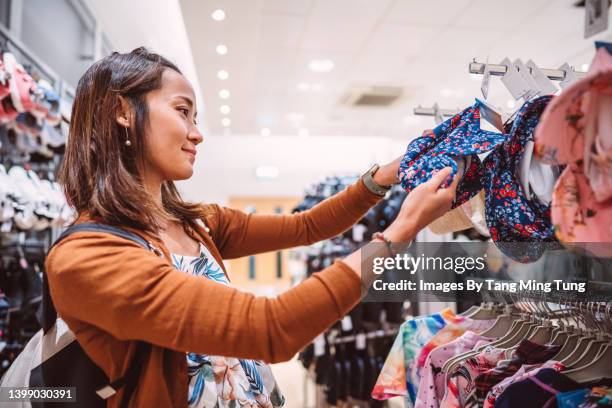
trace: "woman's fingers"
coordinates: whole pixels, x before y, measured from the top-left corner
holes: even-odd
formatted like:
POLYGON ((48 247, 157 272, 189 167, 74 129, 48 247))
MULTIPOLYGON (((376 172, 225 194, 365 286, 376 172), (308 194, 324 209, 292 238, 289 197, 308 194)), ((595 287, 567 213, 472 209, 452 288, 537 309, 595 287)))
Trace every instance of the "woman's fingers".
POLYGON ((436 190, 438 190, 441 186, 447 179, 448 177, 451 173, 452 169, 451 167, 446 167, 434 174, 428 183, 430 183, 432 187, 436 190))

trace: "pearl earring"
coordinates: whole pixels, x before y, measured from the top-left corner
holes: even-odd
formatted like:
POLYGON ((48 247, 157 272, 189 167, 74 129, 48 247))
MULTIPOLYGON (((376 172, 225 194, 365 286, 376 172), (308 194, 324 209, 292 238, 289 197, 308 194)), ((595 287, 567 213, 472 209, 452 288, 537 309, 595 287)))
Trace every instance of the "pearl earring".
POLYGON ((126 126, 125 128, 126 136, 125 145, 129 147, 131 146, 131 142, 129 138, 128 128, 126 126))

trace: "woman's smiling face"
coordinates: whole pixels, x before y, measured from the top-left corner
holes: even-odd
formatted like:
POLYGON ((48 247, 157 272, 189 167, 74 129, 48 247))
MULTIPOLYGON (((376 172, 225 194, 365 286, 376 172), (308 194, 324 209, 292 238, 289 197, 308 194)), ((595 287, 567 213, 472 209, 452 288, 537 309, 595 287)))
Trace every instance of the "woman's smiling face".
POLYGON ((145 178, 153 177, 158 178, 162 181, 183 180, 191 177, 196 156, 196 146, 204 140, 196 125, 196 109, 194 92, 191 85, 183 75, 171 69, 166 69, 162 75, 162 83, 161 87, 148 93, 146 97, 149 112, 145 135, 146 139, 145 164, 145 178))

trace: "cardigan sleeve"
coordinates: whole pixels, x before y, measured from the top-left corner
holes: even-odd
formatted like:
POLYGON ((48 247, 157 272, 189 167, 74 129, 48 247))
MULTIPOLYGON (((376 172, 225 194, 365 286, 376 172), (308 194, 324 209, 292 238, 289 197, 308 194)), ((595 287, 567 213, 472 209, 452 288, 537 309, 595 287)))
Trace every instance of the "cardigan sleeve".
POLYGON ((223 258, 229 259, 304 245, 309 245, 315 242, 331 238, 345 231, 361 219, 369 209, 379 201, 381 197, 369 191, 361 178, 341 192, 319 203, 310 209, 300 213, 288 215, 247 214, 242 211, 214 205, 208 206, 212 215, 208 218, 211 225, 213 238, 223 258))
POLYGON ((135 244, 109 234, 82 232, 72 235, 53 248, 46 260, 46 267, 51 295, 59 315, 95 326, 121 340, 140 340, 178 351, 230 356, 276 362, 288 360, 317 335, 343 316, 359 301, 361 294, 360 278, 347 265, 339 261, 277 297, 259 297, 213 281, 181 272, 173 268, 167 260, 156 256, 135 244))

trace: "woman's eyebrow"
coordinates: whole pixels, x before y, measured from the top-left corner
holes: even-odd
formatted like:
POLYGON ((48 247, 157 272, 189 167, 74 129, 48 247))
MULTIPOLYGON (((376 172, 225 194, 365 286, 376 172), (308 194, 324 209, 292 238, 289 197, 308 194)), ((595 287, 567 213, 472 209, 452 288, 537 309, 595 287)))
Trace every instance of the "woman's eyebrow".
POLYGON ((189 106, 191 109, 194 105, 192 99, 187 96, 183 95, 178 95, 174 97, 180 99, 181 99, 185 101, 189 106))

